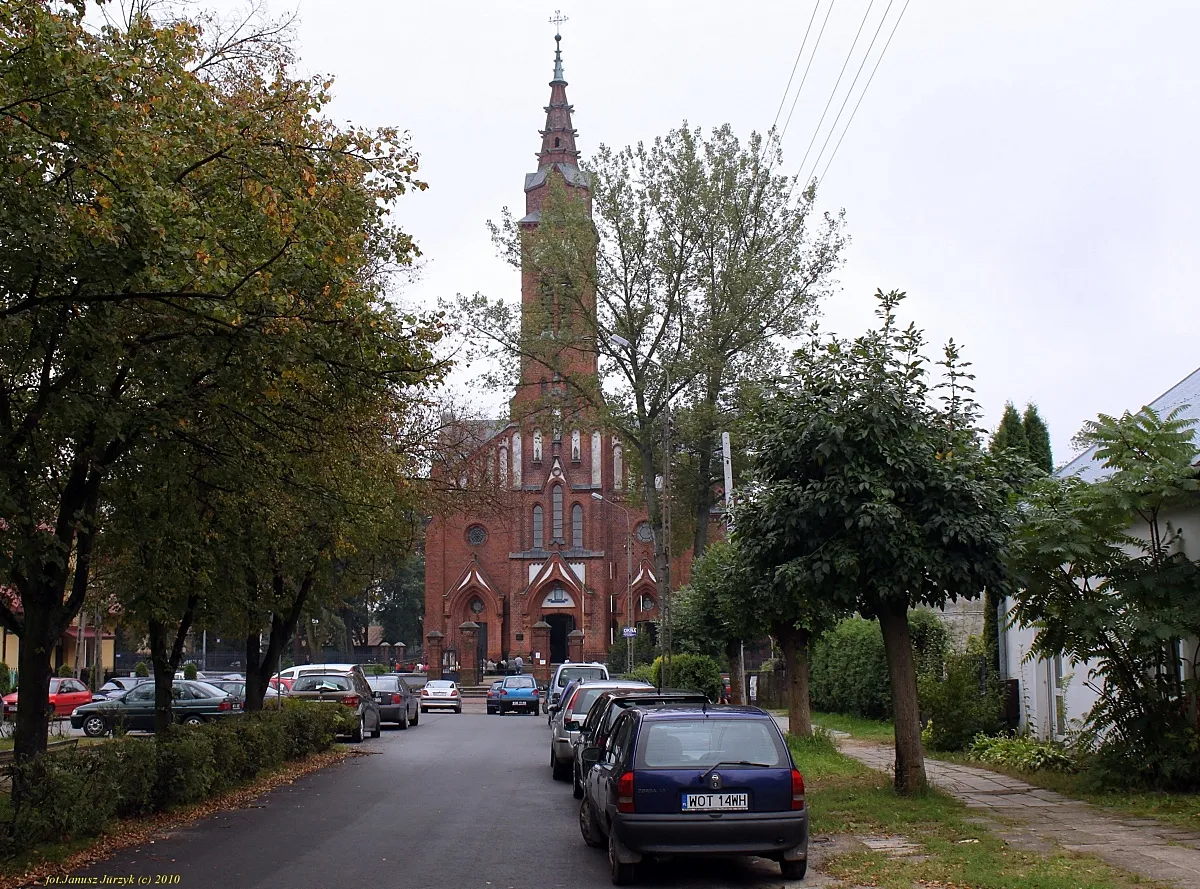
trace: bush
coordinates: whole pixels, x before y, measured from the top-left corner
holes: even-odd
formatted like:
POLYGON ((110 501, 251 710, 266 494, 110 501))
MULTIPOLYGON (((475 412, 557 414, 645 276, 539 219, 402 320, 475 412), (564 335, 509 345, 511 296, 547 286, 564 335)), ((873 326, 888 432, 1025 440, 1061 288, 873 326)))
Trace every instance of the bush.
POLYGON ((198 678, 198 670, 195 663, 189 662, 184 665, 183 671, 185 679, 194 680, 198 678))
MULTIPOLYGON (((642 630, 633 639, 633 667, 646 666, 652 664, 656 657, 656 647, 649 632, 642 630)), ((624 673, 626 669, 627 659, 627 641, 622 637, 609 649, 606 660, 606 664, 611 672, 624 673)))
POLYGON ((922 736, 931 750, 953 751, 966 749, 978 734, 995 735, 1002 729, 1003 691, 996 675, 990 670, 982 642, 978 637, 971 637, 966 653, 949 655, 943 676, 927 672, 918 678, 918 687, 922 710, 931 720, 922 736))
MULTIPOLYGON (((722 682, 720 663, 710 656, 685 653, 680 653, 672 655, 672 673, 670 687, 699 691, 705 694, 713 702, 719 700, 722 682)), ((636 667, 630 677, 651 682, 657 687, 662 687, 662 658, 658 657, 651 665, 636 667)))
POLYGON ((659 679, 659 672, 656 668, 655 664, 643 664, 637 666, 628 674, 629 678, 648 682, 657 686, 659 679))
POLYGON ((975 737, 968 750, 969 756, 981 762, 994 764, 1021 771, 1030 772, 1043 770, 1059 772, 1074 772, 1077 766, 1074 751, 1057 742, 1041 740, 1028 735, 1008 736, 992 736, 980 735, 975 737))
POLYGON ((139 678, 148 678, 150 675, 150 670, 148 666, 145 662, 138 662, 135 666, 135 676, 139 678))
POLYGON ((70 678, 74 676, 74 673, 72 669, 68 664, 64 663, 57 669, 57 676, 63 678, 70 678))
POLYGON ((810 651, 810 699, 813 708, 820 711, 851 714, 867 718, 880 719, 890 717, 892 706, 888 670, 881 631, 877 622, 854 617, 842 621, 817 640, 810 651))
POLYGON ((370 673, 373 675, 383 675, 389 672, 388 668, 382 664, 374 664, 370 666, 370 673))
POLYGON ((11 676, 11 671, 6 663, 0 662, 0 697, 8 694, 12 691, 11 676))
POLYGON ((282 709, 229 718, 194 727, 177 726, 156 738, 118 738, 102 744, 43 755, 12 768, 18 803, 0 822, 0 856, 10 856, 40 844, 98 834, 115 817, 135 817, 174 806, 190 804, 241 785, 288 760, 330 749, 337 731, 349 730, 348 708, 289 700, 282 709))

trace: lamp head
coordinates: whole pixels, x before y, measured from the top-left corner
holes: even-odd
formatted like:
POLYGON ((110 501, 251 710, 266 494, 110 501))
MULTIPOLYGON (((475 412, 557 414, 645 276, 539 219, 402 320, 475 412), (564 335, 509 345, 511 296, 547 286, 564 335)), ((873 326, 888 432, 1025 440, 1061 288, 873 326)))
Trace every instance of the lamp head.
POLYGON ((600 493, 596 492, 592 492, 591 495, 592 499, 599 501, 603 501, 605 498, 600 493))

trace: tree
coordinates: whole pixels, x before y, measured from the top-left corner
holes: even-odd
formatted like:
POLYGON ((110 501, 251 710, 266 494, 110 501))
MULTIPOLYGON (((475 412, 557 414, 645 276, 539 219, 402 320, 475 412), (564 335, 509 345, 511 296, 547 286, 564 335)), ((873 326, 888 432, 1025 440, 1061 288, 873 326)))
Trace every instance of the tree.
POLYGON ((778 143, 754 134, 744 147, 725 125, 706 138, 685 126, 647 144, 615 151, 603 145, 587 167, 590 202, 571 195, 556 176, 535 229, 521 227, 509 214, 492 230, 504 256, 542 285, 542 301, 520 307, 478 296, 460 300, 459 313, 488 356, 502 358, 512 385, 519 367, 535 364, 553 375, 558 390, 541 409, 590 413, 617 434, 624 445, 654 533, 659 599, 664 608, 664 653, 669 655, 670 511, 655 480, 667 475, 679 447, 697 456, 693 488, 681 503, 695 505, 697 549, 706 544, 708 509, 713 501, 711 460, 718 432, 739 380, 774 364, 777 338, 797 333, 807 324, 817 299, 829 290, 844 242, 841 215, 827 215, 810 228, 816 192, 774 172, 780 161, 778 143), (696 440, 672 446, 670 411, 688 405, 696 440), (599 356, 600 379, 571 358, 599 356))
POLYGON ((1029 446, 1021 416, 1010 400, 1005 406, 1001 421, 991 440, 990 448, 994 454, 1007 450, 1028 458, 1029 454, 1029 446))
POLYGON ((880 620, 887 657, 896 729, 896 789, 911 793, 925 784, 913 649, 907 611, 918 603, 936 607, 955 597, 976 598, 986 587, 1005 588, 1004 562, 1010 489, 996 461, 980 448, 968 372, 953 341, 945 349, 943 382, 931 388, 922 335, 913 327, 897 330, 895 312, 903 293, 878 294, 880 328, 852 341, 836 340, 814 344, 796 355, 794 380, 767 402, 755 426, 756 458, 752 508, 737 516, 737 536, 782 567, 775 572, 812 601, 880 620))
POLYGON ((1085 681, 1098 697, 1086 720, 1091 737, 1100 743, 1112 779, 1130 783, 1140 781, 1166 789, 1196 788, 1200 783, 1196 752, 1200 739, 1194 720, 1197 706, 1197 677, 1189 676, 1181 649, 1185 640, 1200 639, 1200 563, 1186 556, 1176 510, 1200 505, 1200 469, 1191 421, 1177 408, 1165 417, 1148 407, 1116 418, 1104 415, 1086 424, 1078 440, 1095 448, 1094 459, 1104 470, 1102 479, 1091 484, 1074 477, 1041 479, 1026 492, 1013 554, 1014 572, 1020 583, 1016 596, 1015 619, 1038 629, 1031 650, 1041 657, 1064 656, 1084 665, 1094 663, 1085 681))
POLYGON ((1028 449, 1028 457, 1031 463, 1047 475, 1054 470, 1053 456, 1048 428, 1039 413, 1036 405, 1031 403, 1026 406, 1022 419, 1023 430, 1028 449))
MULTIPOLYGON (((260 397, 286 384, 287 363, 270 361, 301 337, 359 340, 363 355, 381 340, 363 336, 380 315, 357 310, 378 297, 388 268, 410 261, 416 250, 410 238, 387 221, 393 199, 415 186, 416 157, 397 131, 336 127, 323 116, 329 84, 289 76, 287 49, 244 39, 207 43, 200 27, 184 20, 156 24, 141 10, 120 26, 86 27, 81 4, 29 2, 0 7, 0 139, 8 166, 0 184, 0 213, 6 238, 0 250, 0 578, 20 599, 0 602, 0 622, 21 637, 21 689, 14 748, 17 758, 30 757, 45 746, 50 652, 83 603, 115 469, 144 439, 175 429, 205 408, 231 416, 246 407, 226 400, 218 381, 262 368, 260 397)), ((377 334, 400 348, 413 333, 398 324, 377 334)), ((326 357, 319 346, 306 356, 326 357)))

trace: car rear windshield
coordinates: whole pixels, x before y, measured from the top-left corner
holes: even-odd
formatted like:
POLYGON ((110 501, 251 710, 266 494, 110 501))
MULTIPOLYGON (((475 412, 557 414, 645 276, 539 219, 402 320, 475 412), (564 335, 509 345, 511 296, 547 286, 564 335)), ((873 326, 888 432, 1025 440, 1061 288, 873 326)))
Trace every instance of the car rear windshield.
POLYGON ((637 760, 639 768, 710 768, 718 764, 731 769, 742 763, 746 766, 787 767, 790 761, 776 730, 766 719, 696 717, 645 720, 638 745, 637 760))
POLYGON ((309 675, 300 676, 295 682, 292 691, 296 692, 315 691, 336 691, 349 690, 353 687, 348 677, 328 675, 309 675))
POLYGON ((604 668, 596 667, 567 667, 560 670, 557 679, 557 684, 560 688, 564 687, 571 681, 577 679, 607 679, 604 668))
POLYGON ((453 687, 454 685, 453 681, 447 680, 431 680, 425 686, 429 688, 443 688, 448 689, 453 687))
POLYGON ((399 678, 392 676, 368 676, 367 681, 374 690, 393 691, 398 690, 399 678))
POLYGON ((601 688, 590 688, 584 686, 579 689, 574 698, 571 709, 572 716, 576 718, 586 715, 595 701, 604 693, 605 689, 601 688))
POLYGON ((528 688, 536 686, 533 676, 515 676, 504 679, 504 687, 509 688, 528 688))

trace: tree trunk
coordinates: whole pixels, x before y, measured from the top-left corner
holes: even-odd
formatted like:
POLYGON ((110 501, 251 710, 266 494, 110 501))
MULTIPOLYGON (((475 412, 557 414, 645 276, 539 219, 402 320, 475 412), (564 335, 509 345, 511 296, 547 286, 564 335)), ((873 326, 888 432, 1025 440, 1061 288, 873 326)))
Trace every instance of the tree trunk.
POLYGON ((809 691, 809 667, 808 648, 811 635, 808 630, 784 623, 773 628, 779 641, 786 666, 789 731, 799 736, 811 736, 812 730, 811 709, 809 691))
POLYGON ((735 705, 741 705, 745 703, 743 696, 744 677, 741 671, 741 643, 732 643, 724 648, 730 674, 731 696, 731 703, 735 705))
MULTIPOLYGON (((261 710, 268 685, 278 666, 283 648, 295 632, 299 618, 315 581, 315 566, 304 578, 286 614, 281 616, 277 613, 271 614, 271 625, 266 652, 260 656, 261 633, 254 631, 248 633, 246 650, 247 654, 246 668, 247 682, 244 707, 248 711, 261 710)), ((275 574, 272 581, 276 602, 280 603, 287 588, 286 580, 281 574, 275 574)))
MULTIPOLYGON (((642 466, 643 493, 646 501, 648 519, 654 532, 655 567, 657 576, 656 592, 660 619, 666 621, 670 584, 670 568, 666 536, 663 519, 662 506, 663 502, 655 486, 657 469, 653 447, 638 448, 642 466)), ((665 685, 669 685, 671 680, 668 652, 664 646, 664 675, 662 680, 665 685)), ((664 626, 660 636, 660 645, 664 645, 669 636, 669 627, 664 626)))
POLYGON ((995 594, 991 589, 985 587, 983 597, 984 620, 983 625, 983 640, 989 669, 994 675, 999 676, 1000 655, 999 642, 998 607, 999 603, 995 594))
POLYGON ((895 789, 901 794, 911 794, 923 790, 927 784, 922 748, 916 673, 906 607, 901 606, 880 610, 879 617, 888 665, 893 704, 895 739, 895 789))
POLYGON ((183 646, 192 624, 199 596, 196 592, 189 596, 172 640, 170 627, 164 622, 152 618, 148 624, 148 631, 155 688, 155 733, 165 733, 174 722, 173 707, 173 682, 182 658, 183 646))
POLYGON ((40 608, 26 608, 18 656, 18 696, 14 735, 14 758, 31 759, 46 749, 50 717, 48 699, 50 680, 52 676, 51 655, 55 644, 61 635, 47 610, 40 608))

